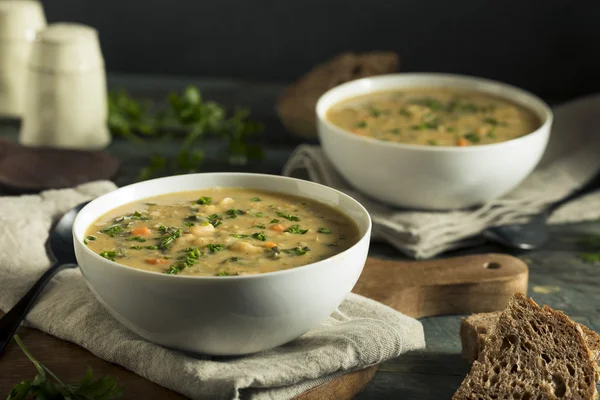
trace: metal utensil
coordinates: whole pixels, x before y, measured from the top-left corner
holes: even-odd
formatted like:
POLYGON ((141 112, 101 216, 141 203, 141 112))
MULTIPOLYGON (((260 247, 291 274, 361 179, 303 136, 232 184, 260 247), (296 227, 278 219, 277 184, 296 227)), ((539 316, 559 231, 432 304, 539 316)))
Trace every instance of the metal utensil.
POLYGON ((0 355, 13 336, 21 322, 23 320, 46 285, 56 273, 66 268, 72 268, 77 267, 72 234, 72 227, 77 213, 88 203, 86 202, 75 207, 66 213, 55 223, 50 232, 46 245, 46 248, 49 258, 55 262, 38 280, 24 296, 5 316, 0 319, 0 355))
POLYGON ((485 230, 482 234, 487 240, 508 248, 523 250, 529 250, 538 248, 546 242, 549 236, 547 220, 554 211, 563 205, 583 195, 600 188, 600 173, 597 173, 590 181, 580 188, 567 196, 551 204, 541 213, 533 217, 527 222, 523 224, 511 224, 492 227, 485 230))

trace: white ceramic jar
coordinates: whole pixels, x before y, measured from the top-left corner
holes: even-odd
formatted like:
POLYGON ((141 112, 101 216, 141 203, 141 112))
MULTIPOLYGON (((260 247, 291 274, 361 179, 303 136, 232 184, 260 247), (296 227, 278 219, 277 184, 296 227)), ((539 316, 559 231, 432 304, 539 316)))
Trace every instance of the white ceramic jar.
POLYGON ((106 147, 110 142, 111 138, 106 125, 107 113, 107 90, 104 63, 96 30, 88 26, 71 23, 56 23, 39 32, 33 46, 28 71, 28 79, 20 141, 23 145, 42 146, 88 150, 96 150, 106 147))
POLYGON ((46 27, 46 20, 41 4, 34 0, 0 0, 0 116, 17 118, 21 117, 26 83, 26 74, 32 45, 37 31, 46 27))

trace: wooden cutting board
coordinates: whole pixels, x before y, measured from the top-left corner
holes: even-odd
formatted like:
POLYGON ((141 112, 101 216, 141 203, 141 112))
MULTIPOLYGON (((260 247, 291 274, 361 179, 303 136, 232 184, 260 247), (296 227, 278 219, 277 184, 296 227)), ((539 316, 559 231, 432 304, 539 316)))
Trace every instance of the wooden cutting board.
MULTIPOLYGON (((497 254, 486 254, 418 262, 389 261, 369 258, 362 274, 353 291, 364 296, 369 297, 416 318, 447 314, 462 314, 502 310, 513 292, 527 292, 528 268, 524 262, 514 257, 497 254)), ((86 366, 90 365, 96 374, 114 376, 125 389, 125 399, 184 399, 184 397, 149 381, 120 366, 103 361, 77 345, 60 340, 34 329, 21 328, 19 333, 33 354, 66 382, 74 382, 81 378, 86 366)), ((346 400, 352 398, 365 387, 375 374, 377 365, 363 370, 344 375, 298 396, 295 400, 346 400)), ((13 385, 23 380, 31 380, 35 373, 34 368, 13 342, 0 359, 0 398, 8 393, 13 385)))

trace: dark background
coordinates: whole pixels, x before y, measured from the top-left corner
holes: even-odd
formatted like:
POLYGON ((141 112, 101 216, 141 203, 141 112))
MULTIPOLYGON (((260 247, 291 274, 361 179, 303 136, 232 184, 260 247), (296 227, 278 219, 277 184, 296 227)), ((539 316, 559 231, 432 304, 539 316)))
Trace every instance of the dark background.
POLYGON ((45 0, 44 5, 49 22, 76 21, 95 26, 99 31, 108 71, 118 72, 194 76, 212 76, 264 82, 288 82, 316 64, 341 51, 396 50, 402 58, 401 70, 449 72, 478 75, 518 85, 548 99, 560 100, 600 91, 600 26, 600 2, 568 0, 519 0, 294 0, 45 0))

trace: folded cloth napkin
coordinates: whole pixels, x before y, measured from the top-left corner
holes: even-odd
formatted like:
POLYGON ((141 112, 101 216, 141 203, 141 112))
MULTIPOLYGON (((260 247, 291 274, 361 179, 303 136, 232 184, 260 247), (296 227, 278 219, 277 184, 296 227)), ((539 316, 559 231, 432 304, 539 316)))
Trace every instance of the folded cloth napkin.
MULTIPOLYGON (((326 321, 298 339, 275 349, 244 357, 224 358, 197 357, 164 348, 144 340, 124 327, 108 314, 89 291, 78 269, 62 271, 51 282, 27 317, 28 324, 62 339, 79 344, 101 358, 121 365, 152 381, 195 399, 288 399, 344 373, 376 364, 411 350, 420 349, 425 346, 422 326, 419 322, 379 303, 351 293, 340 306, 326 321)), ((44 246, 52 221, 77 204, 115 189, 111 182, 94 182, 71 189, 48 191, 41 194, 17 197, 0 197, 0 308, 6 313, 50 265, 44 246)))
MULTIPOLYGON (((373 237, 389 243, 408 256, 419 259, 431 257, 448 250, 470 246, 484 242, 480 234, 486 228, 496 225, 524 222, 528 216, 538 214, 549 204, 564 197, 590 180, 600 169, 600 96, 596 95, 578 100, 558 107, 554 111, 555 118, 548 148, 542 160, 534 172, 514 191, 503 197, 473 209, 444 212, 429 212, 399 209, 378 203, 352 188, 335 170, 318 146, 301 145, 295 150, 282 171, 284 175, 307 179, 336 188, 354 197, 368 209, 373 221, 373 237)), ((573 222, 600 218, 600 190, 573 201, 556 210, 549 219, 550 223, 573 222)))

